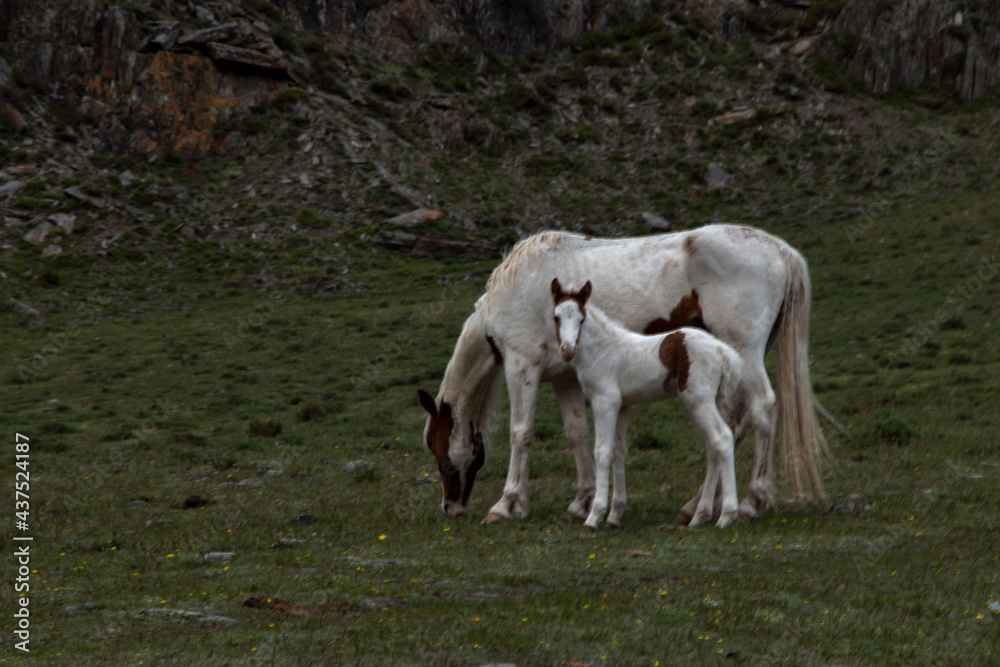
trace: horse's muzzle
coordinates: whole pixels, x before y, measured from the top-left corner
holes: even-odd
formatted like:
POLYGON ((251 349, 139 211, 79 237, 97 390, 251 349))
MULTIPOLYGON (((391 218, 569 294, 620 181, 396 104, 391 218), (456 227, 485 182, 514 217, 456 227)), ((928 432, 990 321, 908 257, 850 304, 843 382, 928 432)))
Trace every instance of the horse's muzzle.
POLYGON ((468 512, 468 507, 460 504, 446 501, 442 503, 442 510, 448 519, 466 515, 468 512))

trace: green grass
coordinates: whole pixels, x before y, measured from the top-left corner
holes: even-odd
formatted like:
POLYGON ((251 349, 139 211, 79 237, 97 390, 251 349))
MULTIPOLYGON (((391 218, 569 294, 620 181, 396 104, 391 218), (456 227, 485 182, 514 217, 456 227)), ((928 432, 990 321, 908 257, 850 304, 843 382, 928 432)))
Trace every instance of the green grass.
MULTIPOLYGON (((994 256, 999 192, 991 190, 900 201, 849 240, 846 221, 821 226, 778 217, 768 227, 805 251, 814 284, 812 371, 819 399, 856 434, 856 445, 828 430, 837 462, 824 471, 831 502, 818 507, 783 499, 777 513, 730 529, 677 530, 670 521, 702 477, 701 445, 676 404, 668 403, 635 410, 629 466, 630 500, 623 527, 587 537, 562 517, 574 491, 575 473, 550 389, 543 392, 531 461, 532 509, 529 519, 482 526, 477 522, 501 492, 507 466, 506 427, 479 478, 471 518, 446 521, 441 514, 436 467, 420 440, 424 416, 413 397, 417 386, 435 390, 461 325, 482 289, 482 278, 440 285, 437 275, 486 270, 491 265, 440 264, 378 255, 359 276, 369 291, 308 297, 222 285, 213 273, 177 280, 169 291, 147 293, 136 280, 114 279, 113 266, 59 270, 59 287, 38 285, 34 298, 51 312, 40 325, 11 310, 0 314, 4 433, 31 437, 32 664, 386 664, 662 664, 989 664, 1000 642, 1000 617, 986 607, 1000 596, 998 412, 1000 352, 994 343, 1000 276, 992 276, 961 302, 947 303, 950 291, 973 277, 983 258, 994 256), (948 318, 915 354, 899 356, 912 332, 945 308, 948 318), (242 604, 253 596, 270 596, 323 614, 315 619, 242 604), (242 625, 215 625, 148 612, 161 608, 198 611, 237 619, 242 625), (230 561, 203 561, 213 551, 236 552, 230 561), (344 464, 359 459, 375 467, 347 473, 344 464), (183 510, 193 495, 210 503, 183 510), (90 611, 69 613, 64 608, 86 603, 90 611)), ((738 480, 745 491, 750 455, 738 457, 738 480)))

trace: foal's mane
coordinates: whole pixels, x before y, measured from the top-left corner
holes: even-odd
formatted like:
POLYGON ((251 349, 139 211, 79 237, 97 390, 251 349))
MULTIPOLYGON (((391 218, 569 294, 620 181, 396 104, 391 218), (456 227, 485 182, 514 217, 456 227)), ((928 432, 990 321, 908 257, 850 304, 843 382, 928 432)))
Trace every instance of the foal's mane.
POLYGON ((586 308, 587 318, 592 320, 594 323, 599 325, 602 329, 609 330, 620 337, 624 335, 636 335, 636 332, 631 331, 622 323, 614 319, 599 308, 588 303, 586 308))
POLYGON ((520 241, 516 244, 492 273, 487 283, 487 290, 481 302, 488 312, 491 308, 495 295, 502 290, 512 281, 519 266, 524 262, 534 258, 543 252, 556 249, 567 240, 583 238, 578 235, 559 231, 543 231, 520 241))

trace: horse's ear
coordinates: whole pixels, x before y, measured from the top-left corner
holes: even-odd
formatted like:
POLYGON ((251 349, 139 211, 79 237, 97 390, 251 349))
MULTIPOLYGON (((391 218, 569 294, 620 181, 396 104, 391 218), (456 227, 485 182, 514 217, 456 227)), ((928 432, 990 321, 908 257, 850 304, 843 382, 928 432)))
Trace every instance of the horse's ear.
POLYGON ((589 279, 584 286, 578 294, 581 301, 584 305, 588 301, 591 295, 592 291, 592 284, 589 279))
POLYGON ((418 389, 417 391, 420 404, 428 413, 432 418, 436 418, 438 415, 438 411, 433 397, 426 391, 422 389, 418 389))
POLYGON ((564 293, 562 289, 561 285, 557 277, 552 279, 551 288, 552 295, 555 301, 559 301, 564 293))

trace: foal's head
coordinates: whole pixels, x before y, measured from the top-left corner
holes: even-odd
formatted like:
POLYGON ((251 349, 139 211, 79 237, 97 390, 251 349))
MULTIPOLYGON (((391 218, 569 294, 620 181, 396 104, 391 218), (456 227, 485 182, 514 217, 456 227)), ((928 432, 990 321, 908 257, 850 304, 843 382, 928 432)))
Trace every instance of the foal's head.
POLYGON ((592 283, 588 280, 581 290, 573 291, 564 291, 558 279, 554 278, 551 284, 551 289, 554 302, 553 316, 555 321, 556 333, 560 346, 560 352, 563 360, 568 362, 572 360, 575 354, 583 323, 586 318, 586 304, 590 297, 592 290, 592 283))

